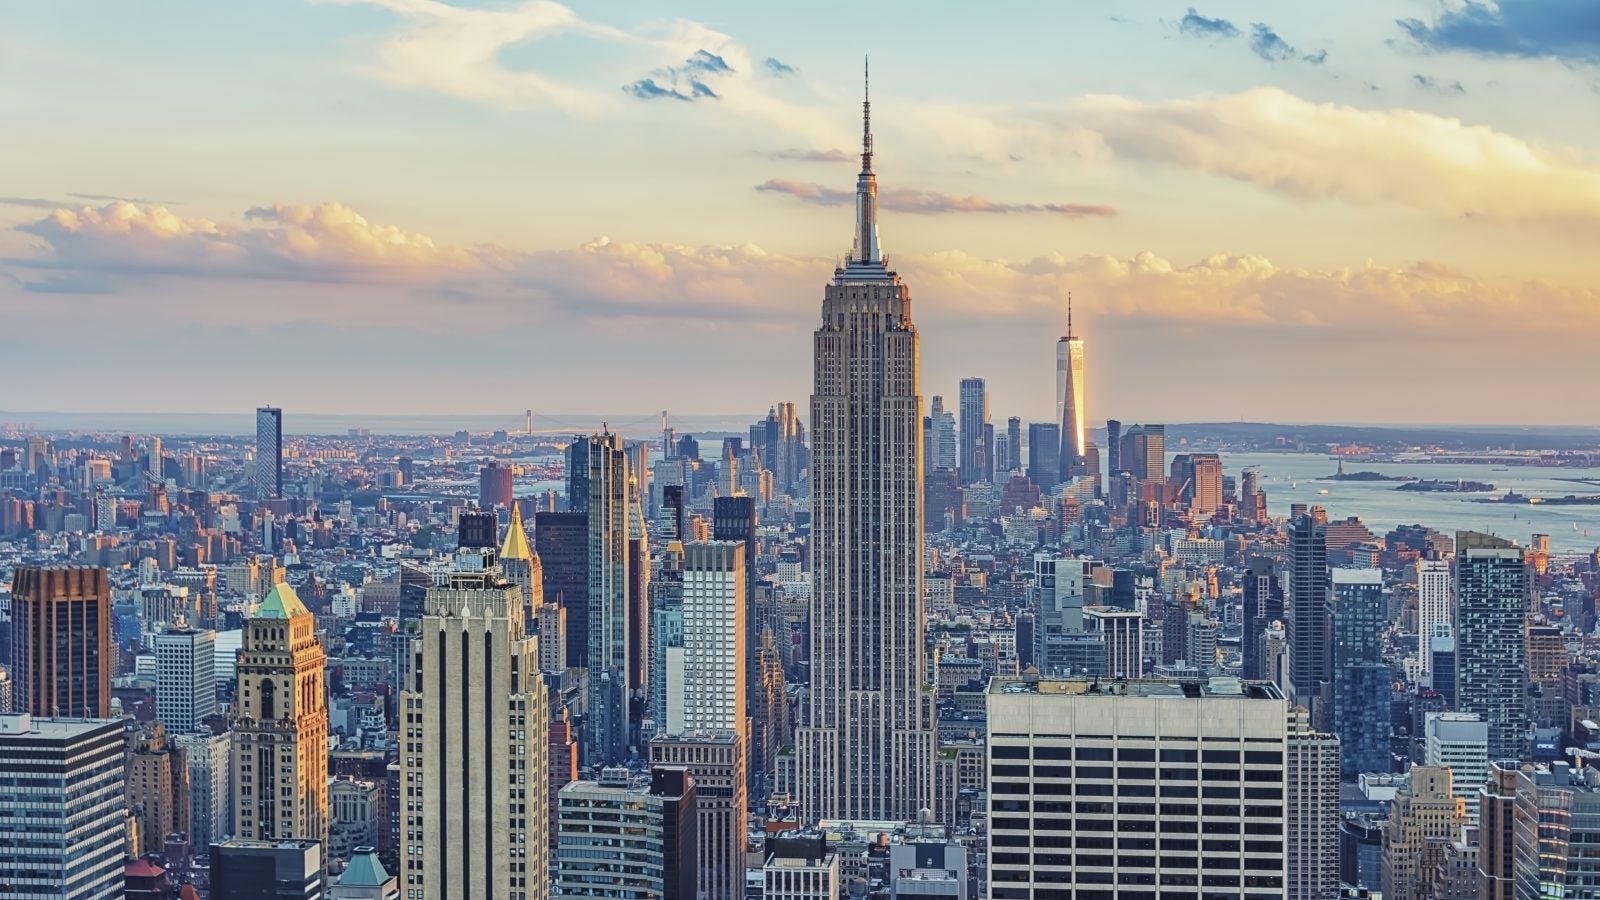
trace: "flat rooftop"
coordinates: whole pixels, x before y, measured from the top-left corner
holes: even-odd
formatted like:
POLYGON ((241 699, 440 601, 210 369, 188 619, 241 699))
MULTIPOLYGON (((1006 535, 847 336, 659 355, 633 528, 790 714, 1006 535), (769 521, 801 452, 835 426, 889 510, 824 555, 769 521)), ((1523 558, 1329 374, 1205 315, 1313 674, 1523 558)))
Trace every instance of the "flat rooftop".
POLYGON ((1246 681, 1230 677, 1214 677, 1197 681, 1169 679, 1128 679, 1124 680, 1071 678, 1059 679, 1018 676, 998 676, 990 679, 989 694, 1039 694, 1077 696, 1092 696, 1191 699, 1220 698, 1239 698, 1283 701, 1284 697, 1277 684, 1269 681, 1246 681))

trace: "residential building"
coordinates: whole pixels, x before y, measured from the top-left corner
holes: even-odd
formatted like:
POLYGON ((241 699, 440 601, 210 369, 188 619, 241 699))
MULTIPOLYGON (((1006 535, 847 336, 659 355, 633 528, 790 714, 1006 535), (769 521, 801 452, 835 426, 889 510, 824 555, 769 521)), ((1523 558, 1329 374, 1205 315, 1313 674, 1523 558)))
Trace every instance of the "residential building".
POLYGON ((559 824, 555 897, 564 898, 604 896, 616 900, 697 900, 696 788, 686 769, 652 767, 648 783, 635 784, 626 768, 604 768, 598 781, 575 781, 559 791, 559 824))
POLYGON ((1287 886, 1284 896, 1290 900, 1333 900, 1339 896, 1340 758, 1340 739, 1338 735, 1317 732, 1312 729, 1309 712, 1301 706, 1290 712, 1287 746, 1287 886))
POLYGON ((1394 681, 1393 673, 1382 657, 1384 629, 1387 623, 1381 569, 1332 569, 1329 615, 1332 621, 1332 731, 1340 736, 1342 778, 1350 782, 1363 772, 1387 772, 1391 770, 1389 711, 1394 681))
POLYGON ((1489 779, 1488 726, 1476 714, 1443 712, 1428 714, 1425 719, 1424 762, 1426 766, 1447 768, 1451 771, 1454 794, 1463 800, 1469 825, 1479 825, 1479 793, 1489 779))
POLYGON ((1524 630, 1530 601, 1527 572, 1522 550, 1508 540, 1472 532, 1458 532, 1456 541, 1457 555, 1456 707, 1459 711, 1478 715, 1489 727, 1489 758, 1521 760, 1527 756, 1528 705, 1526 695, 1528 676, 1524 630))
POLYGON ((283 442, 282 409, 273 407, 261 407, 256 409, 256 441, 253 478, 256 500, 276 499, 283 497, 283 442))
POLYGON ((82 566, 39 567, 22 565, 14 573, 11 592, 10 673, 15 682, 11 709, 41 717, 109 718, 111 711, 110 677, 115 658, 112 652, 110 617, 110 585, 105 569, 82 566))

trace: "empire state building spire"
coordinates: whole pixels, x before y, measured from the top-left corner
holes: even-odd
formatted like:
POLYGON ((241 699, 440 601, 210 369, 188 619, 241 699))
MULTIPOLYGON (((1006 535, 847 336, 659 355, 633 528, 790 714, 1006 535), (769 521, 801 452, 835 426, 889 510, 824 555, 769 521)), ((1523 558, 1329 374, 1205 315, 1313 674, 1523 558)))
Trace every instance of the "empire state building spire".
POLYGON ((882 260, 877 231, 877 186, 872 166, 873 144, 870 121, 870 71, 869 62, 864 65, 864 92, 863 111, 862 166, 858 179, 856 202, 856 232, 851 262, 859 264, 881 264, 882 260))

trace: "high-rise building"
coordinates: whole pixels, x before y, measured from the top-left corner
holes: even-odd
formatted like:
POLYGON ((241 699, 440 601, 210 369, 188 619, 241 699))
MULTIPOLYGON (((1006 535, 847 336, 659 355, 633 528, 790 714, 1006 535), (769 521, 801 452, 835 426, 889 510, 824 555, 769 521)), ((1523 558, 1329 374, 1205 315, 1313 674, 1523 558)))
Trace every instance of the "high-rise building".
POLYGON ((1479 842, 1479 897, 1495 900, 1559 897, 1584 897, 1595 893, 1595 885, 1600 884, 1600 858, 1592 849, 1600 840, 1600 776, 1592 766, 1574 767, 1565 762, 1512 767, 1509 761, 1493 764, 1489 791, 1494 803, 1483 805, 1483 819, 1477 831, 1479 842))
POLYGON ((1340 741, 1338 735, 1315 732, 1311 727, 1309 713, 1302 707, 1291 710, 1287 743, 1288 826, 1285 833, 1287 848, 1287 889, 1284 895, 1289 900, 1334 900, 1339 897, 1340 741))
POLYGON ((1445 712, 1427 714, 1424 727, 1424 765, 1448 768, 1452 773, 1454 794, 1463 800, 1469 825, 1478 826, 1480 791, 1488 781, 1490 760, 1488 754, 1488 726, 1474 714, 1445 712))
POLYGON ((1118 457, 1122 469, 1140 481, 1164 485, 1166 473, 1165 452, 1165 425, 1134 425, 1122 434, 1118 457))
POLYGON ((322 900, 325 889, 323 845, 311 840, 270 840, 234 839, 211 847, 211 897, 233 900, 322 900))
POLYGON ((188 769, 189 797, 189 839, 196 854, 203 856, 209 852, 210 846, 232 832, 233 799, 232 778, 232 758, 233 736, 228 730, 214 735, 208 731, 177 735, 172 738, 173 745, 183 752, 188 769))
POLYGON ((110 671, 113 661, 110 620, 110 588, 106 569, 78 566, 49 567, 21 566, 13 573, 11 607, 11 675, 15 680, 12 709, 42 717, 107 718, 111 715, 110 671))
POLYGON ((629 754, 629 675, 633 654, 636 622, 632 620, 629 538, 631 522, 631 494, 628 481, 628 463, 620 436, 609 433, 593 435, 587 441, 588 608, 587 647, 588 691, 587 761, 601 766, 624 763, 629 754))
POLYGON ((541 512, 535 516, 536 547, 541 561, 543 589, 543 600, 548 604, 556 604, 566 610, 566 666, 586 669, 588 660, 589 598, 588 517, 587 512, 541 512))
POLYGON ((1071 301, 1069 296, 1066 333, 1058 339, 1056 347, 1056 422, 1060 424, 1061 432, 1060 455, 1062 469, 1061 480, 1065 480, 1077 471, 1069 473, 1067 467, 1076 465, 1084 457, 1087 445, 1084 396, 1084 341, 1073 331, 1071 301))
POLYGON ((743 864, 746 824, 749 747, 746 724, 747 680, 745 545, 738 541, 683 544, 682 585, 682 673, 667 672, 667 682, 680 684, 681 714, 670 715, 673 726, 650 742, 651 764, 684 767, 696 785, 699 870, 699 891, 710 900, 740 900, 743 895, 743 864))
MULTIPOLYGON (((564 463, 565 467, 567 511, 578 513, 586 511, 589 498, 589 463, 592 439, 585 436, 575 436, 565 449, 564 463)), ((692 437, 685 436, 685 440, 692 441, 692 437)))
POLYGON ((1330 611, 1332 626, 1332 649, 1331 714, 1332 730, 1340 737, 1342 777, 1351 782, 1364 772, 1387 772, 1391 770, 1389 715, 1394 678, 1391 668, 1382 660, 1383 631, 1387 621, 1381 569, 1331 569, 1330 611))
POLYGON ((685 768, 652 767, 648 784, 635 784, 626 768, 605 768, 597 781, 574 781, 559 790, 556 897, 569 898, 602 896, 622 900, 697 900, 696 786, 685 768))
POLYGON ((125 819, 123 723, 119 720, 85 718, 49 719, 22 712, 0 715, 0 783, 6 784, 6 840, 0 840, 0 895, 21 900, 70 897, 74 900, 111 900, 124 896, 125 819))
POLYGON ((1263 634, 1269 625, 1284 618, 1283 592, 1275 560, 1270 557, 1252 556, 1248 560, 1242 582, 1242 605, 1243 623, 1241 639, 1242 673, 1246 679, 1271 678, 1263 670, 1261 648, 1264 639, 1263 634))
POLYGON ((1448 560, 1436 559, 1419 559, 1415 564, 1418 603, 1417 630, 1423 645, 1419 649, 1420 672, 1425 683, 1432 685, 1432 655, 1426 641, 1436 632, 1434 626, 1441 624, 1451 626, 1454 620, 1451 568, 1448 560))
POLYGON ((1275 684, 1224 678, 1192 683, 1161 679, 1112 682, 995 677, 988 690, 990 885, 995 900, 1031 897, 1042 887, 1105 898, 1150 897, 1155 884, 1181 888, 1186 896, 1200 896, 1201 886, 1220 895, 1263 900, 1284 898, 1287 871, 1285 849, 1288 722, 1283 696, 1275 684), (1226 840, 1227 851, 1203 845, 1202 840, 1226 840))
POLYGON ((499 507, 511 507, 513 503, 514 474, 512 468, 497 461, 491 461, 481 467, 479 473, 479 506, 485 510, 493 510, 499 507))
POLYGON ((205 719, 217 713, 215 666, 215 631, 174 625, 155 637, 155 652, 157 669, 156 704, 157 716, 173 734, 184 734, 201 730, 205 719))
POLYGON ((958 469, 962 485, 993 481, 992 473, 993 467, 985 442, 985 429, 989 422, 989 397, 984 379, 977 377, 962 378, 959 387, 960 415, 959 424, 960 432, 958 469))
POLYGON ((1026 473, 1030 480, 1042 490, 1047 491, 1059 483, 1060 425, 1055 423, 1030 423, 1028 434, 1028 459, 1026 473))
POLYGON ((1388 823, 1383 835, 1382 888, 1384 900, 1425 900, 1430 897, 1434 870, 1427 864, 1430 848, 1441 852, 1466 824, 1465 803, 1453 794, 1450 769, 1413 765, 1391 804, 1388 823))
POLYGON ((1478 896, 1484 900, 1511 900, 1515 897, 1516 821, 1518 790, 1518 765, 1514 760, 1491 762, 1488 781, 1479 789, 1478 864, 1478 896))
POLYGON ((1528 716, 1526 694, 1528 675, 1524 634, 1529 603, 1528 577, 1521 549, 1507 539, 1471 532, 1459 532, 1456 539, 1457 561, 1456 703, 1458 711, 1477 714, 1488 726, 1490 759, 1524 759, 1529 751, 1526 736, 1528 716))
POLYGON ((1004 462, 1004 472, 1022 471, 1022 420, 1018 417, 1009 417, 1007 424, 1007 452, 1004 462))
POLYGON ((876 190, 869 119, 864 131, 854 250, 826 288, 820 325, 815 333, 811 479, 812 505, 811 683, 797 749, 798 798, 806 817, 909 821, 933 800, 934 710, 924 679, 922 468, 918 333, 911 317, 910 289, 885 263, 878 246, 876 190))
POLYGON ((273 407, 261 407, 256 409, 256 443, 254 463, 254 483, 256 499, 260 500, 275 499, 283 496, 282 472, 283 448, 282 409, 273 407))
POLYGON ((1169 500, 1187 510, 1192 518, 1202 521, 1207 520, 1221 508, 1223 497, 1223 472, 1220 457, 1214 453, 1177 454, 1173 459, 1167 485, 1169 489, 1169 500))
POLYGON ((930 446, 926 455, 925 466, 928 471, 943 470, 956 470, 959 464, 958 443, 958 434, 954 414, 944 409, 942 396, 936 395, 932 398, 929 420, 930 446))
POLYGON ((236 669, 238 696, 232 726, 236 739, 234 765, 236 837, 253 841, 314 841, 325 847, 328 829, 328 715, 325 686, 325 654, 317 639, 314 618, 288 583, 276 584, 246 623, 236 669))
MULTIPOLYGON (((746 496, 716 497, 713 502, 712 539, 718 542, 738 542, 743 548, 741 565, 745 582, 743 596, 745 605, 753 603, 756 595, 757 567, 757 548, 756 539, 758 519, 754 498, 746 496)), ((743 644, 747 651, 756 645, 758 635, 756 616, 746 614, 743 644)), ((742 653, 746 661, 745 679, 747 683, 755 680, 754 653, 742 653)))
POLYGON ((1311 711, 1314 723, 1320 728, 1329 721, 1321 699, 1331 675, 1327 615, 1329 580, 1324 531, 1326 516, 1319 506, 1312 511, 1297 517, 1290 523, 1289 538, 1290 582, 1285 604, 1285 622, 1289 647, 1289 690, 1293 701, 1311 711))
POLYGON ((519 588, 529 624, 535 624, 543 603, 543 571, 542 560, 529 544, 519 505, 512 504, 511 519, 497 557, 497 561, 505 578, 519 588))
POLYGON ((401 758, 404 809, 402 866, 406 884, 417 885, 424 897, 522 897, 533 900, 547 896, 548 834, 548 699, 538 660, 538 639, 527 634, 522 590, 504 576, 491 549, 458 551, 452 570, 441 574, 428 592, 416 650, 413 681, 400 698, 404 721, 401 758))
POLYGON ((1101 606, 1084 607, 1082 613, 1085 626, 1089 632, 1100 635, 1105 648, 1106 674, 1114 678, 1140 678, 1144 677, 1143 662, 1143 616, 1137 611, 1101 606))
POLYGON ((184 752, 169 743, 166 727, 156 721, 128 734, 125 793, 128 810, 136 825, 135 855, 162 853, 169 836, 175 834, 188 835, 190 831, 191 797, 188 768, 184 752))

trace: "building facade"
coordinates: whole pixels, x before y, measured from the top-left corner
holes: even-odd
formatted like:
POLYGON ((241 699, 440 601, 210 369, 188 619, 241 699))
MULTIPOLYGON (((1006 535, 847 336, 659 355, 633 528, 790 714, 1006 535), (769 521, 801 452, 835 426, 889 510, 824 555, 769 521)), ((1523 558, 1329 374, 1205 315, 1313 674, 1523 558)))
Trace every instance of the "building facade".
POLYGON ((1339 735, 1316 732, 1311 726, 1309 712, 1297 707, 1290 714, 1287 748, 1288 827, 1285 834, 1287 849, 1287 884, 1284 896, 1290 900, 1334 900, 1339 897, 1340 757, 1340 739, 1339 735))
POLYGON ((1471 532, 1457 534, 1457 561, 1456 706, 1459 711, 1478 715, 1488 726, 1490 760, 1524 759, 1528 751, 1526 689, 1528 677, 1524 631, 1530 601, 1526 566, 1521 549, 1507 539, 1471 532))
POLYGON ((1389 711, 1394 680, 1393 670, 1382 661, 1383 633, 1387 621, 1381 569, 1331 569, 1330 612, 1333 632, 1331 710, 1332 731, 1340 736, 1341 774, 1347 782, 1364 772, 1387 772, 1391 770, 1389 711))
POLYGON ((261 407, 256 409, 256 443, 253 479, 256 499, 261 500, 275 499, 283 496, 282 473, 283 447, 282 409, 272 407, 261 407))
POLYGON ((200 730, 205 719, 217 714, 215 666, 215 631, 174 625, 155 637, 155 652, 157 669, 156 714, 172 734, 184 734, 200 730))
POLYGON ((111 900, 124 896, 125 820, 123 724, 118 720, 67 719, 53 720, 24 713, 0 714, 0 780, 6 785, 8 816, 26 814, 25 828, 31 833, 0 841, 0 894, 19 900, 72 897, 76 900, 111 900))
POLYGON ((11 677, 15 680, 11 709, 41 717, 108 718, 111 711, 110 677, 113 660, 110 620, 110 583, 105 569, 82 566, 43 567, 21 566, 13 575, 11 606, 11 677))
POLYGON ((1200 683, 1153 679, 1121 682, 996 677, 988 691, 990 897, 999 900, 1033 898, 1042 890, 1062 890, 1099 898, 1148 897, 1158 890, 1205 897, 1206 892, 1259 900, 1284 897, 1287 876, 1286 815, 1288 724, 1284 699, 1276 684, 1219 678, 1200 683))

